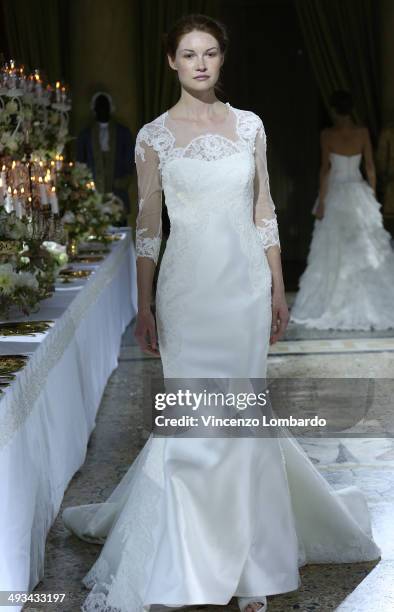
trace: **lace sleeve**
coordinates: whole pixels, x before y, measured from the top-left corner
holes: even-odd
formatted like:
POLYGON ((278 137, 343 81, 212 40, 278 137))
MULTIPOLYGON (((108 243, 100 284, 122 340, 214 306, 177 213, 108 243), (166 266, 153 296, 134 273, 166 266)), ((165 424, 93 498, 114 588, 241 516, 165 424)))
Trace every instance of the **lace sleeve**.
POLYGON ((137 258, 142 257, 146 257, 151 259, 157 264, 159 255, 162 236, 162 190, 159 166, 159 156, 151 144, 148 138, 145 138, 145 131, 143 127, 137 135, 135 151, 135 158, 138 181, 138 213, 136 223, 136 252, 137 258))
POLYGON ((255 171, 254 194, 254 221, 265 250, 272 246, 276 245, 280 248, 280 243, 275 206, 272 200, 270 192, 269 179, 267 164, 266 147, 266 136, 263 124, 259 118, 259 126, 256 134, 255 143, 255 171))

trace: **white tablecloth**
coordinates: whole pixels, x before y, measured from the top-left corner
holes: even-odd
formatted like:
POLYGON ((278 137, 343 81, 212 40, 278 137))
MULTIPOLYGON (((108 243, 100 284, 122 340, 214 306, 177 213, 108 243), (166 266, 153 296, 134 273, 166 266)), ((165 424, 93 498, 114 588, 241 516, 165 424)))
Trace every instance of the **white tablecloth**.
MULTIPOLYGON (((42 577, 46 536, 59 510, 65 490, 71 478, 84 462, 88 439, 95 425, 95 418, 106 383, 112 371, 116 368, 122 333, 135 315, 137 306, 135 253, 130 230, 122 230, 122 240, 112 243, 111 252, 102 262, 93 267, 94 271, 86 280, 58 286, 54 296, 43 303, 39 312, 28 319, 52 319, 56 322, 48 332, 31 338, 0 337, 0 354, 31 352, 28 363, 0 397, 0 470, 1 486, 0 509, 0 591, 32 590, 42 577)), ((24 320, 22 316, 12 320, 24 320)))

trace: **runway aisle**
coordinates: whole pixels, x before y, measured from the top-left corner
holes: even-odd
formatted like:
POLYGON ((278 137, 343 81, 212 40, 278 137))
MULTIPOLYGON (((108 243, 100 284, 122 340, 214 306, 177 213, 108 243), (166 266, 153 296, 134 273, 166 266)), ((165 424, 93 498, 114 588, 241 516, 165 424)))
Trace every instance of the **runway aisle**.
MULTIPOLYGON (((304 439, 302 445, 327 479, 336 487, 355 483, 366 493, 372 511, 374 534, 378 544, 383 550, 382 562, 333 565, 311 565, 301 569, 302 587, 294 593, 268 597, 269 612, 312 611, 369 612, 373 610, 384 612, 394 609, 394 536, 391 526, 394 509, 394 445, 391 439, 375 438, 366 440, 321 440, 318 445, 304 439)), ((141 381, 144 376, 161 375, 160 361, 143 355, 135 344, 131 325, 124 335, 119 365, 108 383, 99 413, 97 424, 89 445, 86 463, 73 479, 66 493, 62 508, 72 505, 99 502, 106 499, 144 443, 143 428, 141 381)), ((34 592, 67 593, 64 602, 56 605, 56 612, 77 612, 87 592, 81 583, 81 578, 85 575, 99 553, 100 546, 85 544, 66 532, 59 515, 48 537, 45 577, 34 592)), ((303 377, 352 376, 356 377, 381 376, 392 376, 393 353, 362 352, 356 354, 272 354, 269 359, 269 377, 303 377)), ((234 598, 227 607, 201 606, 184 610, 219 610, 238 611, 234 598)), ((54 611, 53 604, 25 605, 30 612, 54 611)))

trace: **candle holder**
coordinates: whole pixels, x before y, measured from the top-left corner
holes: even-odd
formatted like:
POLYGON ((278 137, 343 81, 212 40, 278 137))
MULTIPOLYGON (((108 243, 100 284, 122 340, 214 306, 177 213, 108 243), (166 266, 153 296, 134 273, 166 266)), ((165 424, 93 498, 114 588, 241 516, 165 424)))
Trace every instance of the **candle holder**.
POLYGON ((25 75, 23 66, 17 67, 15 61, 11 59, 0 68, 0 131, 3 135, 2 141, 3 149, 0 158, 0 206, 4 206, 8 213, 15 212, 17 217, 28 221, 34 234, 38 232, 45 240, 55 236, 65 242, 64 230, 59 219, 60 214, 57 190, 58 173, 62 171, 64 164, 62 152, 68 139, 69 112, 71 108, 71 101, 65 85, 58 81, 55 88, 45 83, 39 70, 35 69, 31 75, 25 75))
POLYGON ((69 255, 70 259, 73 259, 78 255, 79 245, 78 241, 74 238, 73 238, 68 241, 67 246, 67 254, 69 255))

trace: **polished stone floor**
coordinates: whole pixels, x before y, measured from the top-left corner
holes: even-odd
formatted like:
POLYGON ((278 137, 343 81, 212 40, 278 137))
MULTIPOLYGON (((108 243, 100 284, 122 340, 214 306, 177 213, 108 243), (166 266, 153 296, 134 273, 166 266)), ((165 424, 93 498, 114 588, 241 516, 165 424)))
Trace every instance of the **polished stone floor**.
MULTIPOLYGON (((383 553, 380 562, 330 565, 309 565, 300 569, 302 585, 296 592, 268 597, 268 612, 308 611, 371 612, 393 612, 394 606, 394 439, 379 430, 379 438, 360 433, 354 437, 322 439, 303 438, 299 440, 311 459, 335 488, 356 483, 366 494, 371 511, 375 538, 383 553)), ((142 409, 142 381, 145 376, 160 376, 160 361, 143 355, 135 345, 131 325, 124 335, 118 367, 109 380, 98 415, 96 428, 91 438, 85 463, 73 478, 65 495, 62 507, 104 501, 125 472, 144 443, 145 437, 142 409)), ((307 351, 285 350, 285 342, 300 342, 314 340, 335 341, 339 338, 332 332, 324 336, 292 327, 289 331, 286 339, 274 347, 269 356, 269 376, 275 378, 364 378, 372 377, 381 379, 384 390, 374 395, 375 403, 373 417, 365 419, 365 432, 381 412, 385 415, 384 427, 390 426, 389 418, 392 413, 392 386, 394 355, 391 349, 369 351, 368 346, 349 352, 334 344, 329 350, 321 352, 321 347, 310 345, 307 351)), ((77 612, 87 592, 81 582, 100 550, 99 546, 84 543, 68 533, 62 525, 60 513, 49 534, 47 545, 45 578, 37 587, 35 592, 66 593, 65 602, 56 605, 56 612, 77 612)), ((226 606, 201 606, 184 610, 223 610, 234 611, 238 609, 234 599, 226 606)), ((55 609, 53 605, 25 606, 31 612, 55 609)), ((372 333, 346 337, 370 340, 376 338, 372 333)))

